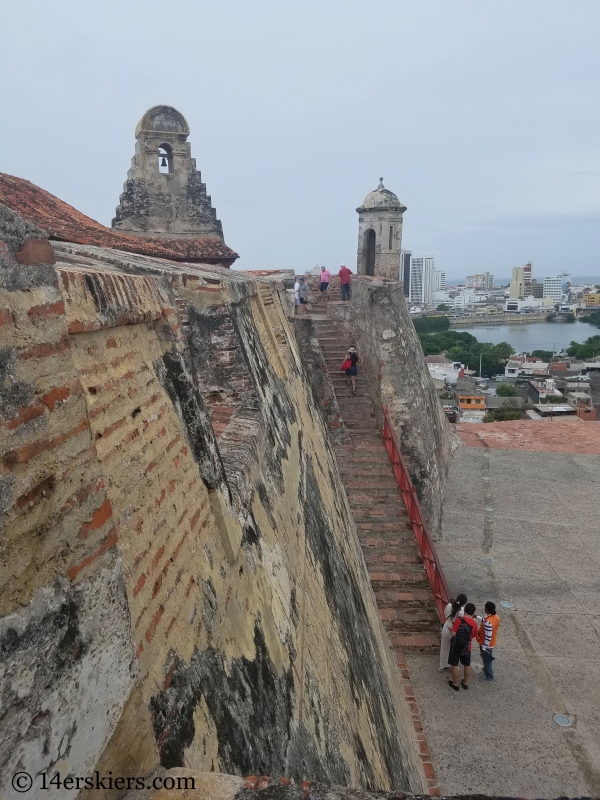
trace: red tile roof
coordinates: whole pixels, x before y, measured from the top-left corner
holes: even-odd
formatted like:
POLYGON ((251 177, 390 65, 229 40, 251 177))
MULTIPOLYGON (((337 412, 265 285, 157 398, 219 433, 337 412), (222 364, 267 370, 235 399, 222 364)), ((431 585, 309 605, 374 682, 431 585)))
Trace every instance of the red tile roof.
POLYGON ((33 222, 48 232, 50 238, 69 242, 92 245, 178 261, 201 261, 205 263, 222 263, 228 267, 239 256, 218 238, 179 239, 155 237, 149 238, 123 234, 109 229, 27 180, 0 173, 0 203, 33 222))

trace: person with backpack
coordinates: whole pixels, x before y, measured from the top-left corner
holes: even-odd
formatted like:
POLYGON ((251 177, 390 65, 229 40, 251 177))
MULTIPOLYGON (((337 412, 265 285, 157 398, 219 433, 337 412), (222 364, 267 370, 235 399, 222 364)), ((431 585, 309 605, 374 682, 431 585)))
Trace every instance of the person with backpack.
POLYGON ((456 618, 451 631, 453 635, 451 642, 448 662, 451 667, 452 678, 448 682, 450 687, 455 691, 459 691, 458 679, 459 673, 459 662, 464 668, 464 676, 462 682, 463 689, 467 690, 471 669, 471 649, 473 639, 477 636, 478 628, 474 616, 476 609, 474 603, 467 603, 464 607, 464 616, 456 618))
POLYGON ((467 602, 467 596, 463 594, 459 594, 456 599, 449 602, 444 610, 444 615, 445 621, 442 628, 441 637, 440 650, 439 671, 442 672, 448 668, 448 659, 452 634, 451 630, 458 614, 461 618, 464 614, 464 607, 467 602))
POLYGON ((349 347, 346 358, 341 366, 341 370, 346 373, 347 385, 349 388, 352 384, 352 394, 356 395, 356 385, 355 380, 357 373, 357 364, 359 359, 354 347, 349 347))
POLYGON ((494 675, 492 663, 495 659, 493 653, 497 638, 497 634, 500 624, 500 619, 496 612, 496 608, 494 602, 486 602, 485 607, 486 616, 482 618, 478 617, 481 621, 477 635, 477 641, 480 646, 480 652, 483 663, 483 673, 480 677, 480 681, 489 682, 494 681, 494 675))

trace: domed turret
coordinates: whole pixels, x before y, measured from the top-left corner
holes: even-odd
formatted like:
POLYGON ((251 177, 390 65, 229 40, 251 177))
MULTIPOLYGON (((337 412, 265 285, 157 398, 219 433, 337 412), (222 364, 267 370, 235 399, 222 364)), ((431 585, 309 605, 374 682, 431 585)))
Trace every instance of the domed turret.
POLYGON ((367 195, 361 207, 357 211, 372 209, 401 209, 405 212, 406 208, 400 201, 396 194, 384 187, 383 178, 380 178, 380 182, 378 188, 367 195))
POLYGON ((402 224, 403 213, 407 210, 395 193, 384 187, 383 178, 381 178, 377 189, 367 194, 361 206, 355 210, 359 213, 359 236, 357 258, 357 273, 363 275, 374 275, 399 280, 402 224))

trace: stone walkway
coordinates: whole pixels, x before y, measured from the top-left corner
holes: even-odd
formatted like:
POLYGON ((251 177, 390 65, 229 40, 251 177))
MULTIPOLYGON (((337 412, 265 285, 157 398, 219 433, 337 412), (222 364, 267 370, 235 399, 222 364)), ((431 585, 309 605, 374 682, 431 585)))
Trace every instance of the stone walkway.
POLYGON ((455 693, 448 687, 446 673, 439 675, 437 657, 407 653, 406 658, 439 786, 444 794, 473 793, 532 798, 600 794, 600 464, 600 423, 561 420, 457 426, 466 445, 454 457, 447 487, 442 538, 437 550, 452 593, 464 591, 482 612, 486 600, 511 602, 513 610, 500 609, 501 622, 495 666, 497 681, 492 684, 479 683, 481 657, 474 655, 475 672, 468 692, 455 693), (571 725, 562 729, 552 720, 555 714, 569 715, 571 725))

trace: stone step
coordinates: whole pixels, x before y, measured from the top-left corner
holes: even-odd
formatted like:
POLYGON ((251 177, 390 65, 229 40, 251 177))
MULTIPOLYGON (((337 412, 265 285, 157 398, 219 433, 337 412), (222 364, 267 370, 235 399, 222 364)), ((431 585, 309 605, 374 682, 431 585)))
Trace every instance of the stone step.
POLYGON ((392 511, 386 512, 381 509, 377 509, 378 513, 373 513, 373 509, 364 509, 356 508, 351 510, 355 523, 368 523, 377 520, 384 523, 398 523, 402 518, 400 517, 392 511))
MULTIPOLYGON (((375 591, 375 595, 379 608, 389 607, 393 607, 401 603, 403 606, 410 605, 421 607, 425 604, 434 603, 434 597, 432 592, 425 590, 399 591, 395 589, 386 588, 375 591)), ((439 619, 436 612, 436 620, 439 619)))
POLYGON ((439 653, 440 641, 440 633, 430 632, 409 632, 403 633, 395 631, 387 633, 393 650, 396 650, 401 653, 406 652, 435 653, 439 653))
POLYGON ((423 606, 420 610, 409 606, 406 609, 402 607, 398 607, 391 609, 380 609, 380 613, 386 630, 388 635, 396 633, 421 633, 425 632, 429 633, 436 634, 441 627, 437 613, 428 612, 427 607, 423 606), (384 612, 387 618, 383 620, 384 612))
POLYGON ((391 466, 387 452, 384 451, 380 453, 373 449, 368 451, 354 450, 350 449, 342 454, 345 465, 351 464, 357 466, 364 465, 364 467, 379 465, 391 466))
POLYGON ((409 531, 414 536, 412 529, 408 521, 404 522, 400 517, 396 520, 391 522, 389 521, 382 522, 382 521, 375 522, 371 520, 364 522, 356 523, 357 530, 361 541, 370 536, 379 536, 383 534, 394 534, 400 536, 409 531))
MULTIPOLYGON (((395 496, 392 492, 387 496, 378 498, 377 506, 384 505, 387 507, 393 507, 397 513, 404 513, 407 518, 406 512, 403 500, 399 492, 395 496)), ((350 497, 351 506, 357 508, 368 505, 369 507, 373 506, 374 497, 372 493, 364 494, 357 492, 353 492, 350 497)))
POLYGON ((371 476, 379 476, 396 479, 390 462, 380 461, 365 462, 362 460, 349 460, 345 461, 340 468, 341 475, 351 478, 358 475, 371 476))
POLYGON ((370 579, 374 589, 379 590, 385 588, 394 588, 400 591, 417 589, 426 591, 429 587, 429 582, 425 571, 421 572, 417 572, 405 569, 400 566, 382 569, 381 566, 372 566, 369 570, 370 579))
POLYGON ((419 575, 423 569, 423 565, 419 554, 414 552, 413 544, 406 544, 405 549, 409 552, 401 552, 401 548, 389 549, 391 548, 372 548, 366 547, 362 548, 364 556, 368 569, 379 565, 382 570, 394 569, 407 570, 419 575))

